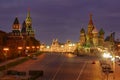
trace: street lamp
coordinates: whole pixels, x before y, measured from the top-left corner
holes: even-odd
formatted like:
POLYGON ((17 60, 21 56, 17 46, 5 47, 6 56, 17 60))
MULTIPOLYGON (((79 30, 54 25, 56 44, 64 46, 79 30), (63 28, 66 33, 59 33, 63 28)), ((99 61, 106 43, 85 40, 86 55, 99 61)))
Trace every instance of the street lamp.
POLYGON ((21 55, 21 49, 22 51, 23 47, 18 47, 19 52, 18 50, 19 56, 21 55))
MULTIPOLYGON (((3 48, 4 53, 5 61, 7 61, 7 54, 9 50, 9 48, 3 48)), ((5 67, 6 73, 7 71, 7 65, 6 63, 5 67)))

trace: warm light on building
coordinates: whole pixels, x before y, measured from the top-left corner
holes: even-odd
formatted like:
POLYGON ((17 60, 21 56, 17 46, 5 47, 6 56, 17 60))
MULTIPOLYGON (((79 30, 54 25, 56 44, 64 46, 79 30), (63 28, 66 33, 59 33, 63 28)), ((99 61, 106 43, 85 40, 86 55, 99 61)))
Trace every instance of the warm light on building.
POLYGON ((37 47, 37 49, 41 47, 37 46, 36 49, 37 47))
POLYGON ((18 47, 19 50, 24 49, 22 47, 18 47))
POLYGON ((7 52, 9 51, 9 48, 3 48, 3 51, 5 51, 4 56, 7 56, 7 52))
POLYGON ((8 51, 10 49, 8 48, 3 48, 4 51, 8 51))
POLYGON ((51 48, 49 47, 51 46, 46 46, 47 49, 51 48))
POLYGON ((117 46, 120 47, 120 44, 117 46))
POLYGON ((63 46, 65 45, 61 45, 61 48, 65 47, 63 46))
POLYGON ((111 57, 110 53, 104 53, 103 56, 105 58, 110 58, 111 57))
POLYGON ((27 45, 26 49, 30 49, 29 45, 28 47, 27 45))
POLYGON ((32 46, 33 50, 35 47, 36 46, 32 46))

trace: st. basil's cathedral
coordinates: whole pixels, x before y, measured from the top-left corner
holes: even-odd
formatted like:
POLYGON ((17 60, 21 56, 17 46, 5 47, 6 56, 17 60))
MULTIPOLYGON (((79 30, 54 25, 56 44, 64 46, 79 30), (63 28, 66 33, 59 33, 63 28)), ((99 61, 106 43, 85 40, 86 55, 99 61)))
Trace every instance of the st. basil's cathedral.
POLYGON ((104 41, 104 35, 105 33, 103 29, 102 28, 98 31, 96 26, 94 26, 92 18, 92 15, 90 15, 89 23, 88 24, 88 28, 86 32, 84 28, 83 27, 80 31, 80 45, 83 46, 87 46, 89 47, 92 46, 90 47, 95 46, 93 47, 103 45, 104 41))

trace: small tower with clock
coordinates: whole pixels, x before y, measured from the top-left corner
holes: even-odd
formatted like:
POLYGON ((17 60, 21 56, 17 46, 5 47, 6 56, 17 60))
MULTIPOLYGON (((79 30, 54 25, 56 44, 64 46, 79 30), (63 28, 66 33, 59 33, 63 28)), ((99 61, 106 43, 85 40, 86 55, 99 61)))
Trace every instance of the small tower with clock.
POLYGON ((19 22, 17 17, 16 17, 12 26, 12 35, 15 36, 20 36, 21 35, 20 26, 19 22))

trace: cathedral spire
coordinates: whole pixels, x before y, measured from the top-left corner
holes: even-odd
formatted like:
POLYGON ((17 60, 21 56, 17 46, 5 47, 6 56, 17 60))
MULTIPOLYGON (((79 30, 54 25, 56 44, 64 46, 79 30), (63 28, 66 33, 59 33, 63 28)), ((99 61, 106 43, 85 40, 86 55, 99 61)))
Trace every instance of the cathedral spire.
POLYGON ((27 18, 28 17, 30 17, 30 8, 28 8, 27 18))
POLYGON ((93 25, 92 14, 88 15, 90 16, 89 23, 89 25, 93 25))
POLYGON ((89 15, 90 19, 89 17, 88 29, 88 33, 91 33, 94 28, 94 26, 92 18, 92 14, 89 15))

